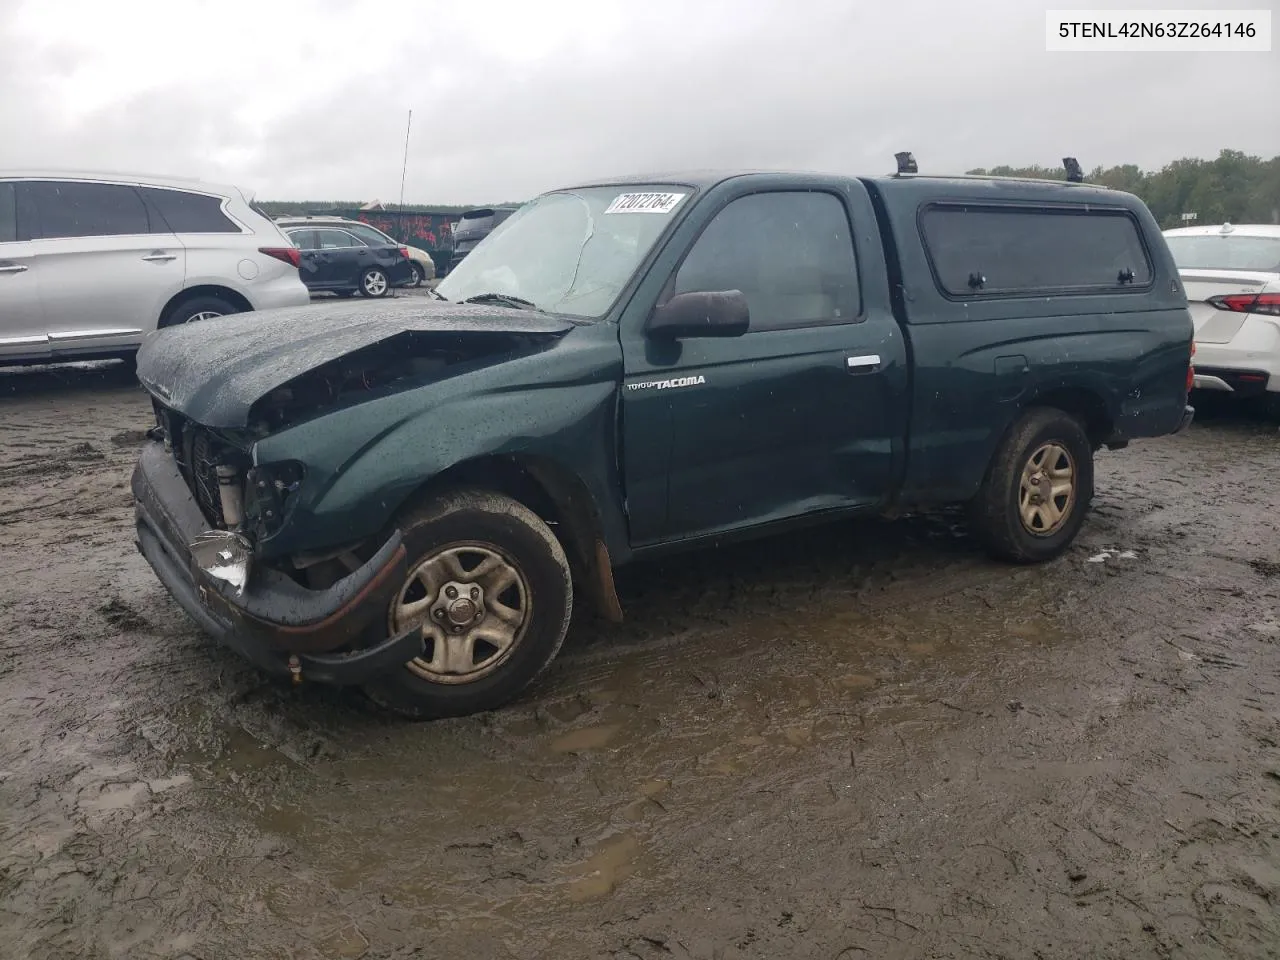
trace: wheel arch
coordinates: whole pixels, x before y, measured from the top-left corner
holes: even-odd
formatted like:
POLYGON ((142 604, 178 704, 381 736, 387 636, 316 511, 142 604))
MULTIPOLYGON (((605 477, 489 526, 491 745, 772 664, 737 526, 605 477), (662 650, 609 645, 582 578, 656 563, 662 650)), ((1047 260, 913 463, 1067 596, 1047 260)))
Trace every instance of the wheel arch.
POLYGON ((1100 392, 1085 386, 1073 385, 1039 390, 1028 394, 1001 428, 993 434, 984 462, 980 479, 971 492, 975 495, 989 477, 995 466, 996 455, 1006 440, 1020 425, 1031 412, 1038 409, 1055 409, 1074 417, 1080 422, 1094 452, 1098 450, 1114 432, 1115 418, 1100 392))
POLYGON ((215 284, 206 284, 186 288, 173 296, 161 309, 158 321, 158 327, 164 327, 169 325, 168 319, 171 313, 183 303, 204 296, 218 297, 232 303, 241 312, 253 311, 252 305, 244 295, 228 287, 215 284))
POLYGON ((1100 448, 1115 431, 1115 414, 1101 393, 1088 387, 1076 385, 1059 387, 1039 391, 1028 397, 1014 423, 1033 408, 1055 408, 1074 417, 1080 421, 1095 451, 1100 448))
POLYGON ((523 453, 487 455, 458 463, 443 471, 414 491, 407 502, 420 503, 446 489, 472 488, 501 493, 525 505, 549 525, 565 550, 575 581, 591 598, 598 613, 607 620, 619 623, 622 619, 621 606, 614 587, 612 563, 605 541, 601 515, 585 482, 572 470, 552 458, 523 453))

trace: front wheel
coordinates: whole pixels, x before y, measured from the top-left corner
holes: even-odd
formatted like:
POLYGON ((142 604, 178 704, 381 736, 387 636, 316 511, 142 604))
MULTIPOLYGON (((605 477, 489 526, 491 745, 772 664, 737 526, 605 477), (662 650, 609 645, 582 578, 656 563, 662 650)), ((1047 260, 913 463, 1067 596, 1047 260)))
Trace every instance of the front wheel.
POLYGON ((970 530, 995 558, 1018 563, 1036 563, 1056 558, 1068 548, 1080 530, 1093 495, 1093 469, 1092 446, 1079 420, 1058 409, 1039 408, 1028 411, 1012 428, 997 450, 977 497, 969 505, 970 530))
POLYGON ((359 288, 361 294, 366 297, 379 298, 386 296, 390 288, 390 284, 385 272, 379 268, 367 268, 361 274, 359 288))
POLYGON ((409 516, 402 527, 408 558, 408 574, 390 603, 382 636, 398 634, 420 625, 426 646, 421 656, 366 686, 366 693, 379 705, 415 720, 464 715, 497 708, 515 698, 554 658, 565 638, 572 610, 572 578, 563 548, 546 523, 516 500, 489 492, 465 491, 441 497, 409 516))

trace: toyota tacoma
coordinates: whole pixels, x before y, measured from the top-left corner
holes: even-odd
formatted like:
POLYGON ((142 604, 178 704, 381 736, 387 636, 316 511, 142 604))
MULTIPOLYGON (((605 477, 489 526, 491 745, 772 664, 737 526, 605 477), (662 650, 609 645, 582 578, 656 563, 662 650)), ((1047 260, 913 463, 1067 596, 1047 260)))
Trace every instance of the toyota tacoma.
POLYGON ((620 620, 613 570, 635 560, 837 518, 963 504, 972 534, 998 559, 1019 564, 1052 560, 1077 537, 1094 491, 1094 452, 1180 431, 1188 424, 1194 329, 1176 267, 1155 220, 1137 197, 1082 183, 903 174, 868 178, 752 171, 597 182, 545 193, 513 213, 440 283, 435 298, 300 307, 160 331, 144 341, 136 368, 157 415, 133 477, 139 548, 178 603, 205 630, 280 678, 360 686, 386 708, 421 719, 493 709, 517 696, 559 651, 575 604, 620 620))

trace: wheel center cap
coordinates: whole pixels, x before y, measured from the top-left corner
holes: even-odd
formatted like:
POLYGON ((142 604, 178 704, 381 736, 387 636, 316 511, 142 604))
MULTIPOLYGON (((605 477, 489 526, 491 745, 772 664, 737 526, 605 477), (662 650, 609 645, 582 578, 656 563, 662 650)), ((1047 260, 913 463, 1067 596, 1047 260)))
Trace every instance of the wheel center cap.
POLYGON ((473 601, 468 598, 463 597, 452 602, 447 609, 448 616, 451 622, 456 625, 463 625, 469 623, 475 618, 476 606, 473 601))

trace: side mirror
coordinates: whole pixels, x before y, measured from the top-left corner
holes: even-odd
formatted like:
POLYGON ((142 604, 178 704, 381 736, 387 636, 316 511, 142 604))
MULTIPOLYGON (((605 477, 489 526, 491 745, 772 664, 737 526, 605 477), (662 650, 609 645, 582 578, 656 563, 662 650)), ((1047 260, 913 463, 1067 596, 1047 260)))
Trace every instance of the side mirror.
POLYGON ((749 330, 749 308, 746 298, 739 290, 711 292, 692 292, 675 295, 665 303, 655 308, 646 325, 646 333, 655 338, 672 339, 710 337, 735 337, 744 335, 749 330))

